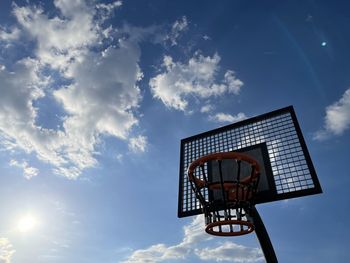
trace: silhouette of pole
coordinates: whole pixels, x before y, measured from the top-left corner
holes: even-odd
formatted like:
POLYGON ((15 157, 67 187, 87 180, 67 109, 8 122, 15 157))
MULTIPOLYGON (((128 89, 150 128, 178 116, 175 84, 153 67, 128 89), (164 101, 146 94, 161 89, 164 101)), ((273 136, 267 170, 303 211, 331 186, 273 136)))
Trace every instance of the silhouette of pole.
POLYGON ((267 263, 278 263, 278 261, 272 244, 266 229, 260 216, 254 205, 251 210, 251 215, 254 223, 255 229, 255 231, 261 247, 267 263))

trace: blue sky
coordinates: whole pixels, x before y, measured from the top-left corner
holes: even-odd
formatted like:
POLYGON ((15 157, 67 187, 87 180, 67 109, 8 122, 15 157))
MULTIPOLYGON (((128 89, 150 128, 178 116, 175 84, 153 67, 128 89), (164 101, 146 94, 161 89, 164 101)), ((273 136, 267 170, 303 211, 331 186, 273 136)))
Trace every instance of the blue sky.
POLYGON ((350 245, 348 225, 350 197, 346 186, 350 184, 348 172, 350 121, 350 53, 349 4, 345 1, 268 1, 219 1, 79 1, 58 0, 52 1, 0 1, 0 189, 1 196, 0 217, 0 263, 84 262, 264 262, 255 234, 234 238, 213 238, 204 233, 203 217, 177 218, 179 147, 182 138, 289 105, 294 106, 324 192, 319 195, 260 205, 258 209, 268 230, 280 262, 347 262, 347 249, 350 245))

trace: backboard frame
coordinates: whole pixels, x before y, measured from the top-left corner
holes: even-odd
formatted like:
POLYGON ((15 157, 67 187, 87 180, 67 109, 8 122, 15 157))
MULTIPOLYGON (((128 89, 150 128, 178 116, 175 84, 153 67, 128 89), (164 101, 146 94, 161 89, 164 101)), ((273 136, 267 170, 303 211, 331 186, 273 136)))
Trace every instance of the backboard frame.
MULTIPOLYGON (((181 140, 180 153, 179 189, 178 208, 178 217, 186 217, 203 213, 201 208, 195 208, 185 212, 183 208, 184 202, 184 177, 187 176, 185 172, 184 161, 185 144, 204 138, 208 138, 228 131, 235 130, 267 120, 286 115, 292 122, 294 130, 298 140, 298 147, 300 146, 313 186, 307 189, 298 190, 284 193, 271 192, 256 200, 256 204, 281 200, 305 196, 322 193, 322 190, 313 164, 297 119, 293 106, 290 106, 280 109, 254 117, 202 133, 186 138, 181 140)), ((240 149, 233 149, 236 151, 240 152, 240 149)), ((266 158, 269 158, 268 153, 266 158)), ((275 184, 274 178, 273 183, 275 184)))

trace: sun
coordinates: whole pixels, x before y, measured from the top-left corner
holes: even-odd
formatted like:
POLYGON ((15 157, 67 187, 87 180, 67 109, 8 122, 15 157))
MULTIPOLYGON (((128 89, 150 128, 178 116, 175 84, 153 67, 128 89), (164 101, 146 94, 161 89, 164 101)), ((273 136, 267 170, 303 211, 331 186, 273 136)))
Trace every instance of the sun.
POLYGON ((17 226, 18 230, 23 233, 29 232, 35 229, 38 225, 38 220, 35 216, 28 214, 19 219, 17 226))

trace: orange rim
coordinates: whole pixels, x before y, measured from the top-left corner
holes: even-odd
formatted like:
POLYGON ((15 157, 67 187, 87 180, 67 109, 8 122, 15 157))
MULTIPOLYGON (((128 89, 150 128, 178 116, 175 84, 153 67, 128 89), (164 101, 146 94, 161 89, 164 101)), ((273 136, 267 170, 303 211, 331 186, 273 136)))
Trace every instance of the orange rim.
POLYGON ((254 226, 251 222, 238 220, 228 220, 226 221, 219 221, 211 223, 207 225, 205 231, 209 234, 217 236, 238 236, 248 234, 254 231, 254 226), (245 226, 249 228, 235 232, 222 232, 214 231, 213 228, 215 227, 222 226, 226 226, 225 225, 230 226, 228 225, 232 225, 245 226))
POLYGON ((191 163, 188 169, 188 174, 190 181, 194 182, 199 188, 201 188, 205 186, 205 182, 203 180, 196 178, 193 174, 196 168, 201 165, 209 161, 216 160, 232 159, 239 160, 247 162, 251 164, 251 166, 255 168, 253 175, 248 176, 244 179, 245 183, 249 182, 257 177, 260 173, 260 167, 257 161, 247 155, 241 153, 235 152, 223 152, 219 153, 215 153, 203 156, 197 159, 191 163))

